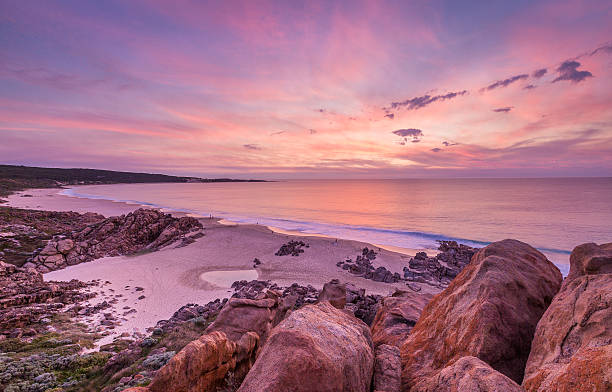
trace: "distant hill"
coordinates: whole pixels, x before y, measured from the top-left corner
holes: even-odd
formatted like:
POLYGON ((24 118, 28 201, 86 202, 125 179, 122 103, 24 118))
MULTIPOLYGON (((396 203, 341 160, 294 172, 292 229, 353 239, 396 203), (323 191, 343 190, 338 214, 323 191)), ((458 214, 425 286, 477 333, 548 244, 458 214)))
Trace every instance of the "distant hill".
POLYGON ((159 174, 126 172, 92 169, 72 168, 68 169, 60 168, 51 168, 5 165, 0 165, 0 197, 5 196, 13 192, 28 188, 55 187, 66 185, 104 184, 123 183, 177 183, 200 182, 264 182, 260 180, 241 180, 225 178, 207 179, 195 177, 182 177, 159 174))

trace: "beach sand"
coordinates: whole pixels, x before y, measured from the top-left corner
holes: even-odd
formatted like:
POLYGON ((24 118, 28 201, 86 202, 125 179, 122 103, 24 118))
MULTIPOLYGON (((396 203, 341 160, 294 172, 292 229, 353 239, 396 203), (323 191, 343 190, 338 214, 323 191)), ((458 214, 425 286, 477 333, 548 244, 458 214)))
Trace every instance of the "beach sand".
MULTIPOLYGON (((207 218, 200 220, 205 228, 205 236, 185 247, 163 249, 159 251, 131 256, 107 257, 45 274, 45 279, 63 281, 74 279, 85 281, 100 280, 100 285, 91 289, 99 294, 90 304, 117 299, 116 303, 102 313, 113 313, 121 322, 110 335, 97 342, 103 345, 122 333, 146 332, 146 328, 154 326, 158 320, 167 319, 182 306, 189 303, 204 304, 217 298, 229 298, 233 291, 230 286, 234 280, 270 280, 281 286, 288 286, 294 283, 313 286, 319 289, 332 278, 366 289, 367 294, 389 295, 396 289, 407 289, 405 283, 400 282, 393 284, 376 282, 355 276, 336 266, 337 262, 358 256, 364 247, 374 248, 378 254, 373 263, 374 267, 383 266, 393 272, 402 273, 402 268, 408 263, 410 250, 403 249, 404 253, 395 252, 362 242, 317 236, 274 231, 265 226, 235 224, 207 218), (274 256, 280 246, 290 240, 301 240, 310 245, 300 256, 274 256), (257 258, 262 262, 257 268, 253 268, 253 258, 257 258), (230 273, 205 274, 214 271, 234 271, 230 273)), ((107 216, 124 214, 141 206, 102 200, 83 199, 59 195, 57 189, 26 190, 10 196, 8 205, 13 207, 60 211, 97 212, 107 216), (20 197, 25 193, 33 197, 20 197)), ((427 285, 421 285, 422 292, 435 293, 440 290, 427 285)), ((81 320, 92 325, 96 324, 101 315, 81 320)))

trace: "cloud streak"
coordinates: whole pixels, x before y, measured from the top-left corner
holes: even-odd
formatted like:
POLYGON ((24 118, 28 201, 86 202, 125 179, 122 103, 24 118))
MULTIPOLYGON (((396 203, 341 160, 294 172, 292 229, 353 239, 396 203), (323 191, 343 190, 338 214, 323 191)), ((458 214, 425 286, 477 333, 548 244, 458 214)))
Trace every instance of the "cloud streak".
POLYGON ((490 91, 499 88, 504 88, 518 81, 528 79, 529 75, 527 74, 520 74, 501 80, 499 80, 481 89, 480 91, 490 91))
POLYGON ((502 113, 507 113, 509 112, 514 108, 511 106, 507 107, 505 107, 497 108, 492 110, 493 112, 502 113))
POLYGON ((440 102, 452 99, 468 94, 468 90, 461 90, 463 91, 451 92, 446 94, 438 95, 433 96, 428 94, 421 96, 415 97, 402 101, 396 102, 392 102, 390 106, 391 107, 386 110, 393 109, 397 110, 403 108, 409 110, 417 110, 425 107, 435 102, 440 102))

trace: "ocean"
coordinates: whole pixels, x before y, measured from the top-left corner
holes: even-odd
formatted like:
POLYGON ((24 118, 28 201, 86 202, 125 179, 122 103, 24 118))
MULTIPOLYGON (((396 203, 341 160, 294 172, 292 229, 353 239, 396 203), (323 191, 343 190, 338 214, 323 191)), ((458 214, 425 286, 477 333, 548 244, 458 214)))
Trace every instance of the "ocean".
POLYGON ((538 248, 566 274, 569 268, 569 255, 574 246, 587 242, 612 242, 612 178, 548 178, 544 179, 416 179, 394 180, 305 180, 252 183, 123 184, 72 187, 61 192, 71 196, 129 202, 202 216, 214 216, 241 223, 254 223, 311 234, 320 234, 384 245, 415 249, 436 249, 438 240, 455 240, 468 245, 481 247, 491 242, 507 238, 518 239, 538 248))

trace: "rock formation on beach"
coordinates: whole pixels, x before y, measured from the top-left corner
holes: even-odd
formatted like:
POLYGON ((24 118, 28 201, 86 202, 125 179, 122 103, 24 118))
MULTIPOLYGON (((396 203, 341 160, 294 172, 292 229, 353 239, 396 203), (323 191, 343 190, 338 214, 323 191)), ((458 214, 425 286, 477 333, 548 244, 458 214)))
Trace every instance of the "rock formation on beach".
POLYGON ((168 214, 155 210, 142 208, 125 215, 111 217, 69 235, 58 236, 48 242, 44 248, 36 252, 26 266, 35 268, 43 273, 54 270, 108 256, 128 255, 147 250, 157 250, 179 241, 184 245, 203 235, 201 223, 197 219, 190 217, 175 218, 168 214))
POLYGON ((575 248, 570 257, 570 273, 564 281, 561 289, 538 323, 526 368, 523 385, 527 391, 564 391, 612 391, 612 242, 600 246, 593 244, 584 244, 575 248))
POLYGON ((81 230, 88 226, 103 221, 105 216, 93 213, 81 214, 74 212, 43 211, 0 207, 0 258, 6 262, 21 267, 36 249, 42 249, 49 240, 54 236, 81 230))
POLYGON ((354 275, 378 282, 393 283, 401 281, 423 283, 440 288, 445 288, 469 262, 478 249, 452 241, 439 241, 439 248, 440 252, 435 256, 429 258, 425 252, 418 252, 403 269, 403 276, 398 273, 394 273, 382 266, 374 267, 373 262, 378 255, 375 251, 366 247, 362 249, 362 253, 356 256, 355 261, 351 258, 336 263, 336 265, 354 275))
POLYGON ((287 255, 298 256, 302 253, 304 253, 304 248, 308 248, 309 245, 302 241, 292 240, 287 243, 282 245, 280 249, 274 254, 277 256, 285 256, 287 255))
POLYGON ((449 285, 450 283, 469 262, 478 249, 463 244, 459 244, 455 241, 440 241, 439 249, 441 253, 429 258, 425 252, 420 252, 410 259, 408 266, 404 268, 404 278, 409 281, 425 283, 445 287, 449 285))
POLYGON ((402 345, 403 389, 415 391, 424 390, 419 386, 461 357, 472 356, 478 358, 517 383, 521 382, 536 325, 560 287, 562 278, 559 270, 538 251, 526 244, 515 240, 504 240, 487 246, 476 253, 471 261, 443 292, 433 298, 402 345))

